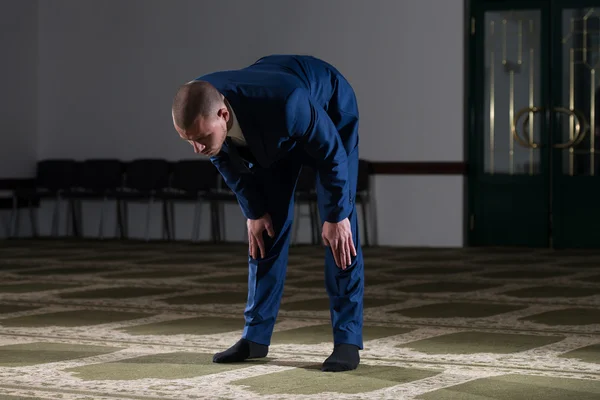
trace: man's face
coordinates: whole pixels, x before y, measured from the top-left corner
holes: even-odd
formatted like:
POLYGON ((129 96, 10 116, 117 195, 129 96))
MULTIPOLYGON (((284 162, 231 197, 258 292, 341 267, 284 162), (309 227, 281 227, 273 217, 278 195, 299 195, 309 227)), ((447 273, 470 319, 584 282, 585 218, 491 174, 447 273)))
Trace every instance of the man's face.
POLYGON ((213 156, 219 153, 227 135, 227 127, 228 113, 225 107, 209 117, 198 117, 188 130, 183 130, 174 124, 177 131, 181 138, 189 142, 193 147, 195 153, 209 156, 213 156))

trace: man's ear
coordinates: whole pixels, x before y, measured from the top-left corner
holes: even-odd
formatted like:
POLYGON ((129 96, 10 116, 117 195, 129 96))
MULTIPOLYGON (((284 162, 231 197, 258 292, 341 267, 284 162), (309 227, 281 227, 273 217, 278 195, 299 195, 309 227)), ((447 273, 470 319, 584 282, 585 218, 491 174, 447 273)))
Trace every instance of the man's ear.
POLYGON ((226 106, 222 106, 218 111, 217 115, 224 118, 226 122, 228 122, 230 118, 230 114, 227 107, 226 106))

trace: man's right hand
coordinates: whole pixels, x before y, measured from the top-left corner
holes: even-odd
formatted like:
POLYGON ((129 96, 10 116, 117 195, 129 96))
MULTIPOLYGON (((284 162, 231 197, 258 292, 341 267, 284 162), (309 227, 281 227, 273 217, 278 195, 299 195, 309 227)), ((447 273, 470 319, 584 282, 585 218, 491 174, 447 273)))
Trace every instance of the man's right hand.
POLYGON ((338 267, 344 270, 352 264, 351 257, 356 257, 357 253, 353 241, 351 226, 348 218, 336 223, 327 222, 323 223, 322 238, 325 245, 331 247, 335 262, 338 267))
POLYGON ((263 237, 263 232, 266 230, 268 234, 272 239, 275 236, 270 215, 268 213, 256 220, 248 219, 247 223, 249 243, 249 251, 252 258, 258 259, 259 250, 261 258, 265 258, 266 252, 263 237))

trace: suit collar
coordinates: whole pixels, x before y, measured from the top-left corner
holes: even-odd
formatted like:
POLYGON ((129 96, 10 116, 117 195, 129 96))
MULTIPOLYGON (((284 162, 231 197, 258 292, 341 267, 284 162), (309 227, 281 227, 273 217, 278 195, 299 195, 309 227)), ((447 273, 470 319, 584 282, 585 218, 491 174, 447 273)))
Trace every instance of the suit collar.
POLYGON ((243 133, 247 145, 257 161, 259 165, 266 168, 271 165, 272 161, 267 155, 264 145, 261 133, 253 119, 250 110, 242 105, 236 93, 226 88, 223 93, 230 105, 234 111, 237 121, 243 133))

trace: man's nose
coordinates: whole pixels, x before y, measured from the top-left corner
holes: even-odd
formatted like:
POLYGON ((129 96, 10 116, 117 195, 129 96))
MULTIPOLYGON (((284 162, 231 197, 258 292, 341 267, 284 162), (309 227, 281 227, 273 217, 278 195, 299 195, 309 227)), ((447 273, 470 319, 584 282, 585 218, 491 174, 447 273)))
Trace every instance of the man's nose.
POLYGON ((205 146, 196 142, 193 142, 193 145, 195 153, 197 154, 202 152, 203 149, 204 151, 205 146))

